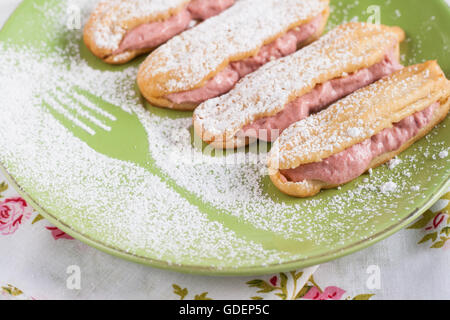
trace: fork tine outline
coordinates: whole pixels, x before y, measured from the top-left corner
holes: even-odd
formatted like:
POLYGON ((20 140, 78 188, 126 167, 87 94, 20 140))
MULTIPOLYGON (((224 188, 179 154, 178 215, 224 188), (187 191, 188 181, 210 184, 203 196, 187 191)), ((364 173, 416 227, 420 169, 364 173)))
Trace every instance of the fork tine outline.
POLYGON ((65 108, 58 102, 56 101, 54 97, 53 97, 49 95, 43 100, 47 106, 63 116, 73 123, 75 125, 82 129, 91 135, 95 135, 96 133, 93 129, 85 124, 81 121, 75 117, 65 108))
POLYGON ((85 96, 75 90, 70 94, 64 91, 60 87, 55 90, 59 93, 57 94, 53 93, 47 94, 45 98, 43 99, 46 105, 63 116, 68 120, 91 135, 95 135, 96 131, 83 121, 82 119, 86 120, 97 127, 108 132, 112 131, 111 127, 106 124, 88 111, 89 110, 111 121, 117 121, 117 118, 113 115, 97 106, 85 96))
POLYGON ((60 91, 60 92, 64 94, 57 96, 59 97, 54 97, 56 101, 59 101, 61 105, 72 110, 78 114, 80 116, 86 119, 92 123, 106 131, 111 131, 111 127, 108 126, 94 116, 88 111, 82 108, 80 104, 75 103, 66 92, 60 91))
POLYGON ((92 110, 106 118, 107 118, 112 121, 117 121, 117 118, 113 115, 106 111, 102 109, 93 103, 85 96, 80 94, 76 91, 73 91, 71 97, 75 100, 79 102, 79 103, 92 110))

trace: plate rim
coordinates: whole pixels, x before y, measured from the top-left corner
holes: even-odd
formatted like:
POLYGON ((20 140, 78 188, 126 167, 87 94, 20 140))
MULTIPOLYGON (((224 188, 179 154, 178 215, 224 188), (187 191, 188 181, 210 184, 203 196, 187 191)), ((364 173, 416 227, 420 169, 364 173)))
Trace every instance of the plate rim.
POLYGON ((49 213, 34 200, 32 196, 27 193, 9 173, 0 161, 0 170, 14 188, 27 202, 32 207, 47 220, 64 232, 76 239, 107 254, 132 262, 164 270, 173 271, 188 274, 211 276, 257 276, 302 269, 313 266, 322 264, 336 259, 344 257, 367 248, 387 238, 401 230, 418 219, 422 214, 436 203, 445 193, 450 186, 450 174, 447 178, 426 201, 424 205, 411 211, 409 215, 394 225, 370 237, 366 238, 346 247, 327 252, 328 253, 311 256, 279 264, 273 264, 265 266, 237 267, 239 268, 223 267, 209 267, 194 265, 178 264, 152 258, 131 254, 117 248, 112 247, 79 232, 59 220, 50 213, 49 213))
MULTIPOLYGON (((436 191, 429 196, 421 207, 411 210, 407 216, 395 224, 371 236, 345 247, 337 249, 313 256, 310 256, 279 264, 274 264, 263 266, 233 267, 213 267, 194 265, 170 263, 166 261, 147 257, 129 253, 96 240, 72 228, 45 210, 32 196, 27 193, 7 170, 4 164, 0 162, 0 172, 2 172, 8 181, 14 188, 27 202, 32 207, 47 220, 66 233, 78 240, 100 251, 124 260, 164 270, 173 271, 182 273, 209 276, 255 276, 264 275, 301 269, 325 263, 349 255, 367 248, 387 238, 401 230, 419 218, 422 214, 436 203, 446 192, 450 185, 450 173, 440 186, 436 188, 436 191)), ((0 29, 1 33, 5 27, 27 1, 28 0, 24 0, 19 3, 0 29)), ((445 0, 439 0, 441 4, 446 5, 445 0)), ((450 12, 450 7, 447 7, 449 14, 450 12)))

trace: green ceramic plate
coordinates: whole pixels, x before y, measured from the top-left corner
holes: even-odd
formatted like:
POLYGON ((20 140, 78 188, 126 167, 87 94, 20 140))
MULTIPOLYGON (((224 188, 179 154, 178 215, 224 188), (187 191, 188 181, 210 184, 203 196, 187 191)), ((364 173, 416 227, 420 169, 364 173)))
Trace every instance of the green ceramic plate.
MULTIPOLYGON (((449 186, 450 164, 450 118, 401 155, 395 162, 381 167, 338 190, 328 190, 311 199, 293 199, 282 194, 272 186, 264 171, 264 151, 251 148, 226 155, 211 154, 195 143, 190 126, 191 114, 158 109, 144 103, 135 87, 136 69, 142 59, 121 67, 108 66, 91 55, 81 40, 81 23, 89 11, 90 1, 24 0, 0 32, 0 161, 4 170, 26 199, 46 218, 73 237, 101 250, 128 260, 156 267, 191 273, 215 275, 251 275, 291 270, 322 263, 363 249, 395 233, 416 219, 440 197, 449 186)), ((408 37, 402 46, 402 59, 405 64, 418 63, 435 58, 450 77, 450 9, 444 1, 400 0, 382 1, 362 0, 358 1, 332 0, 332 14, 327 29, 354 19, 404 27, 408 37)))

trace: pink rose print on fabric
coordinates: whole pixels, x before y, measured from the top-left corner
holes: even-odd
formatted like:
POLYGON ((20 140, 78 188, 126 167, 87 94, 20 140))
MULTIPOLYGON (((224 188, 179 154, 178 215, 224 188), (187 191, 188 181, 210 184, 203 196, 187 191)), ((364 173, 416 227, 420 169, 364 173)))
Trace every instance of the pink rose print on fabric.
POLYGON ((273 276, 269 281, 273 286, 276 286, 278 281, 278 280, 277 276, 273 276))
POLYGON ((10 235, 16 232, 20 225, 31 217, 33 210, 26 202, 23 198, 18 197, 16 198, 10 198, 0 202, 0 234, 5 235, 10 235))
POLYGON ((308 292, 303 298, 305 299, 312 300, 340 300, 346 291, 337 287, 333 286, 329 287, 328 287, 322 292, 316 287, 312 287, 308 292))
POLYGON ((434 218, 430 226, 426 227, 425 230, 428 231, 435 229, 438 229, 444 221, 447 215, 443 212, 439 212, 434 218))
POLYGON ((70 240, 74 240, 74 238, 57 228, 55 227, 46 227, 47 230, 51 231, 52 236, 54 239, 55 240, 65 239, 70 240))

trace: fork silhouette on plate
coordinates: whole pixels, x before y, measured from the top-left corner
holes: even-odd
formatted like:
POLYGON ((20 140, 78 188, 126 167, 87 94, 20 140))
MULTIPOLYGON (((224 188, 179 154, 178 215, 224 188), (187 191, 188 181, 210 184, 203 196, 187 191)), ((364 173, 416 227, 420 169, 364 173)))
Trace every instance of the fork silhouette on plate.
POLYGON ((43 106, 66 128, 96 151, 111 158, 134 163, 148 170, 166 182, 168 186, 191 204, 195 206, 202 212, 206 213, 211 221, 216 221, 233 230, 237 236, 257 241, 264 239, 273 239, 264 245, 271 249, 273 244, 282 245, 286 248, 293 248, 296 241, 276 236, 271 232, 262 230, 232 215, 225 214, 211 204, 204 202, 200 197, 180 186, 164 172, 160 172, 155 166, 154 161, 150 158, 149 149, 148 134, 136 115, 124 111, 120 108, 78 87, 71 87, 70 92, 60 88, 48 93, 42 97, 43 106), (240 228, 234 228, 238 223, 240 228))
POLYGON ((148 169, 149 159, 149 153, 147 133, 136 115, 125 111, 121 108, 110 103, 98 97, 87 91, 77 87, 73 87, 69 90, 65 90, 60 88, 48 93, 42 97, 43 104, 50 113, 66 128, 96 151, 109 157, 124 161, 132 162, 148 169))

